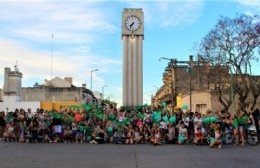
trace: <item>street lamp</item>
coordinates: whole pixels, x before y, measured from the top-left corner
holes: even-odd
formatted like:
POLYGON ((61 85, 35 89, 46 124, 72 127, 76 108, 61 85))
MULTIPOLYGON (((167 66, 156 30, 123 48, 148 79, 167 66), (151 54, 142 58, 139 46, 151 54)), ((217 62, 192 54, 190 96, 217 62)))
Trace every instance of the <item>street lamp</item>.
POLYGON ((105 84, 102 88, 102 100, 104 100, 104 88, 108 86, 106 85, 105 84))
POLYGON ((110 94, 108 97, 109 103, 112 97, 113 98, 114 98, 113 94, 110 94))
POLYGON ((189 95, 190 97, 189 96, 190 100, 190 110, 192 113, 192 97, 191 84, 191 66, 188 66, 187 68, 187 72, 189 75, 189 95))
POLYGON ((157 92, 159 89, 159 87, 157 86, 155 86, 153 87, 157 89, 155 91, 157 92))
POLYGON ((92 90, 92 73, 99 70, 100 69, 93 69, 95 70, 91 70, 91 92, 92 90))
POLYGON ((161 59, 169 60, 168 67, 167 66, 166 71, 170 71, 171 68, 172 74, 172 92, 172 99, 173 109, 177 104, 176 98, 177 96, 177 91, 176 93, 177 86, 176 88, 177 80, 177 67, 180 67, 176 65, 179 64, 187 64, 189 65, 187 69, 187 73, 189 74, 189 82, 190 106, 190 111, 192 111, 192 98, 191 93, 192 95, 191 88, 191 69, 193 65, 193 63, 198 63, 198 61, 193 61, 193 56, 190 56, 190 60, 188 61, 178 61, 178 60, 173 58, 171 59, 163 57, 160 57, 159 61, 163 60, 161 59))

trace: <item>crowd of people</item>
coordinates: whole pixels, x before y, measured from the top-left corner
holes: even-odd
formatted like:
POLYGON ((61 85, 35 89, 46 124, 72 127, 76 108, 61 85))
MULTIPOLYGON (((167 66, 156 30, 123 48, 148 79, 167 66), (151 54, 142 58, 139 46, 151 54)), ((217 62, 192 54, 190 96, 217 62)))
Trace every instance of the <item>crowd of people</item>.
POLYGON ((59 111, 48 112, 40 109, 33 113, 29 107, 26 112, 24 109, 17 109, 13 112, 0 112, 0 138, 7 142, 36 143, 83 143, 100 144, 104 143, 125 144, 151 144, 155 145, 170 144, 183 144, 190 143, 198 145, 208 145, 212 147, 222 148, 222 138, 225 133, 225 128, 232 128, 235 138, 235 144, 244 146, 245 142, 244 135, 248 125, 255 125, 259 134, 260 115, 259 108, 249 113, 244 110, 237 110, 234 115, 224 111, 215 111, 207 110, 206 114, 202 114, 198 112, 183 111, 180 107, 172 112, 164 108, 156 109, 145 107, 138 108, 132 107, 127 110, 123 109, 110 108, 100 108, 92 107, 83 109, 63 108, 59 111))

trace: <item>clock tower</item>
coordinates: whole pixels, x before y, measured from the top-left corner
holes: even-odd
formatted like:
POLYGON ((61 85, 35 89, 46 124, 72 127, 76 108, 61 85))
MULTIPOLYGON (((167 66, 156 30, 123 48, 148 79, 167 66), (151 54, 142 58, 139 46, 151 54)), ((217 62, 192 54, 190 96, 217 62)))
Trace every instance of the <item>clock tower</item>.
POLYGON ((123 99, 122 106, 143 105, 143 50, 144 28, 144 15, 142 9, 132 8, 130 9, 124 9, 122 15, 122 31, 123 53, 123 96, 122 94, 123 99))

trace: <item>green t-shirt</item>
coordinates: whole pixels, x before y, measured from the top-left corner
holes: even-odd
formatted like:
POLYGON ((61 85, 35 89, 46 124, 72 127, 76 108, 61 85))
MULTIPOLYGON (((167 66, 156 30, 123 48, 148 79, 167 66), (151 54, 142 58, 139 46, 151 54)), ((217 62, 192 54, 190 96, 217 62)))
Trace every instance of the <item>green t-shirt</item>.
POLYGON ((238 118, 234 118, 233 125, 236 127, 240 126, 239 125, 238 118))
POLYGON ((248 121, 248 116, 244 115, 246 116, 242 116, 238 118, 238 120, 239 124, 244 125, 246 125, 248 121))

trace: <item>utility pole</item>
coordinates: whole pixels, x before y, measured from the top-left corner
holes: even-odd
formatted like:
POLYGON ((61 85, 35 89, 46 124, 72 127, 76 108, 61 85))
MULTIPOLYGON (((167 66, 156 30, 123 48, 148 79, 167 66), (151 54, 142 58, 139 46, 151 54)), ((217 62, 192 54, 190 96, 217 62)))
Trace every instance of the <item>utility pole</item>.
POLYGON ((189 75, 189 91, 190 101, 189 105, 190 107, 190 111, 192 111, 192 93, 191 76, 191 70, 193 66, 194 63, 198 63, 198 61, 193 61, 193 56, 191 55, 190 54, 189 61, 178 61, 177 59, 173 58, 169 59, 171 58, 160 57, 159 62, 162 59, 169 60, 168 66, 166 69, 170 69, 168 67, 170 67, 171 68, 172 76, 172 100, 173 110, 177 103, 177 90, 176 92, 177 86, 177 68, 180 67, 185 67, 187 68, 187 72, 189 75), (177 65, 180 64, 182 65, 177 65))

